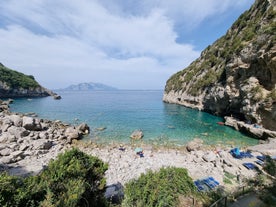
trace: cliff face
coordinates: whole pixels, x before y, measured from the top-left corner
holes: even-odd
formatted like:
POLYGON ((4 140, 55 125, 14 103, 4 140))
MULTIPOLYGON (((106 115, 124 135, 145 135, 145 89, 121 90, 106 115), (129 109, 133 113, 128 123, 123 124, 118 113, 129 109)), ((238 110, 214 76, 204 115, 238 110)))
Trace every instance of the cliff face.
POLYGON ((40 97, 53 95, 53 92, 50 91, 46 89, 39 85, 39 83, 35 80, 33 76, 28 76, 18 72, 10 69, 6 67, 2 64, 0 62, 0 98, 5 98, 26 97, 40 97))
POLYGON ((202 52, 201 56, 185 69, 175 74, 167 81, 163 98, 164 102, 174 103, 183 105, 223 116, 232 115, 242 120, 261 124, 266 128, 276 131, 276 48, 275 44, 276 40, 276 0, 256 0, 251 9, 242 14, 227 32, 224 36, 217 40, 213 45, 209 46, 202 52))

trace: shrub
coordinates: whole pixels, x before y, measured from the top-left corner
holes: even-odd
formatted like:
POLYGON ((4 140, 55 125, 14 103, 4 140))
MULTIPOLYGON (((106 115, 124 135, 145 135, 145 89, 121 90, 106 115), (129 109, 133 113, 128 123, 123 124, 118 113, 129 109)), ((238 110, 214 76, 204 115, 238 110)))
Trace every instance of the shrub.
POLYGON ((34 88, 39 87, 39 84, 35 81, 34 77, 30 75, 31 76, 24 75, 24 74, 10 69, 6 67, 1 64, 0 67, 0 81, 5 82, 9 87, 14 88, 34 88))
POLYGON ((30 207, 35 206, 60 207, 93 206, 106 206, 106 202, 104 198, 104 191, 105 183, 104 174, 107 169, 107 165, 97 158, 95 157, 89 156, 82 152, 76 149, 74 149, 59 155, 57 159, 50 162, 48 168, 38 175, 29 177, 24 179, 3 174, 0 177, 0 202, 1 206, 17 207, 26 206, 30 207))
POLYGON ((128 207, 132 206, 143 207, 148 207, 177 206, 178 204, 180 195, 191 195, 196 194, 196 189, 191 178, 189 177, 186 169, 173 167, 171 168, 163 168, 158 172, 154 172, 150 171, 145 174, 143 174, 136 180, 131 181, 125 185, 125 198, 123 202, 122 206, 128 207))

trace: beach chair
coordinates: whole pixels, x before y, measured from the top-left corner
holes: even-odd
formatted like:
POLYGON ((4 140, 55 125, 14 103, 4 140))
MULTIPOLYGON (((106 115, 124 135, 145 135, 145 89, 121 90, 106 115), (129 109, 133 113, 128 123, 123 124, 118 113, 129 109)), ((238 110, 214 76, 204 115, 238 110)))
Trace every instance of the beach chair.
POLYGON ((255 164, 251 163, 243 163, 243 166, 250 170, 253 170, 258 168, 255 164))
POLYGON ((251 154, 252 153, 248 151, 246 152, 242 152, 238 149, 240 148, 235 148, 230 150, 230 154, 235 158, 239 159, 246 158, 250 158, 255 157, 251 154))
POLYGON ((242 158, 250 158, 255 157, 251 154, 252 153, 248 151, 246 152, 240 152, 241 159, 242 158))
POLYGON ((195 186, 196 186, 198 191, 201 192, 205 192, 209 191, 208 185, 207 187, 204 182, 201 180, 197 180, 195 181, 194 182, 195 186))
POLYGON ((212 191, 217 185, 215 183, 208 178, 204 179, 203 178, 203 183, 206 184, 212 191))
POLYGON ((230 154, 235 158, 240 159, 241 157, 239 148, 235 148, 230 150, 230 154))
POLYGON ((218 180, 217 182, 213 177, 208 177, 209 180, 212 181, 217 187, 219 184, 218 180))
POLYGON ((255 162, 261 166, 265 165, 264 164, 264 161, 260 160, 256 160, 255 162))
POLYGON ((266 156, 256 156, 257 160, 258 158, 259 160, 264 162, 266 160, 266 156))

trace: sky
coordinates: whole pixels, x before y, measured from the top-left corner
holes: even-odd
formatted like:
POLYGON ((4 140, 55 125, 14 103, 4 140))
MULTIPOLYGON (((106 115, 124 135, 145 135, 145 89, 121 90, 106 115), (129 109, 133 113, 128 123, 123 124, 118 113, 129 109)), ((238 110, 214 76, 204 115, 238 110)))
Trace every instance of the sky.
POLYGON ((193 61, 200 56, 201 51, 220 37, 225 34, 235 20, 255 2, 251 0, 135 0, 1 0, 0 7, 0 62, 7 67, 35 77, 40 84, 50 89, 64 88, 72 84, 87 82, 97 82, 105 84, 121 89, 164 89, 167 80, 170 76, 186 67, 193 61))

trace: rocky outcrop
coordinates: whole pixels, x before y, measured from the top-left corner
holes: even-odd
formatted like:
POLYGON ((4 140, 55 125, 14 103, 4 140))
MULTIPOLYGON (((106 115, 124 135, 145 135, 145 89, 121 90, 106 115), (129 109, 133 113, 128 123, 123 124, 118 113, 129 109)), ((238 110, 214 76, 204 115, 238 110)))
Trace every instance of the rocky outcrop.
POLYGON ((242 121, 240 121, 232 117, 225 117, 225 125, 232 127, 237 130, 243 132, 247 133, 256 138, 261 139, 276 138, 276 131, 272 131, 264 128, 261 126, 257 124, 254 124, 246 123, 242 121))
POLYGON ((74 139, 81 139, 83 135, 89 134, 89 126, 84 123, 77 126, 73 126, 57 121, 51 121, 27 116, 20 114, 11 113, 8 109, 9 102, 0 101, 0 109, 5 107, 5 110, 0 111, 0 168, 13 165, 16 169, 17 164, 22 163, 28 163, 28 159, 30 162, 30 166, 25 166, 25 168, 33 168, 27 171, 37 172, 43 169, 43 162, 36 163, 35 161, 39 157, 43 157, 43 160, 48 161, 61 152, 70 147, 70 145, 74 139))
POLYGON ((175 74, 167 81, 163 98, 164 102, 179 104, 223 116, 233 116, 243 121, 247 122, 256 123, 270 130, 276 130, 276 44, 275 32, 276 24, 276 4, 274 0, 256 0, 251 9, 242 14, 239 19, 235 22, 225 35, 203 51, 200 57, 196 60, 187 68, 175 74))
POLYGON ((0 62, 0 98, 6 98, 27 97, 38 97, 53 96, 56 100, 62 98, 55 93, 43 87, 35 80, 33 76, 29 76, 19 72, 10 69, 6 67, 2 64, 0 62))

